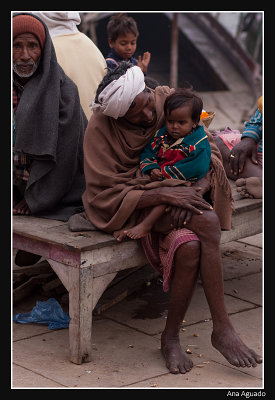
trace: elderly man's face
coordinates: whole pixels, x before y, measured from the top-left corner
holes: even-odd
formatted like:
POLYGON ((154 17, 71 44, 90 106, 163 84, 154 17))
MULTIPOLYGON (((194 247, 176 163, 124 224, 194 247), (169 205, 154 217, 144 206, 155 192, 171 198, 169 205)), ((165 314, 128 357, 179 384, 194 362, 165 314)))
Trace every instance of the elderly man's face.
POLYGON ((135 97, 134 102, 134 106, 130 108, 125 115, 124 118, 128 120, 130 123, 141 126, 149 126, 153 124, 156 120, 156 113, 154 96, 151 92, 147 92, 143 91, 135 97))
POLYGON ((35 35, 30 33, 24 33, 24 34, 17 35, 13 41, 13 68, 17 75, 22 78, 28 78, 33 75, 33 74, 37 68, 41 54, 41 47, 39 42, 35 35))

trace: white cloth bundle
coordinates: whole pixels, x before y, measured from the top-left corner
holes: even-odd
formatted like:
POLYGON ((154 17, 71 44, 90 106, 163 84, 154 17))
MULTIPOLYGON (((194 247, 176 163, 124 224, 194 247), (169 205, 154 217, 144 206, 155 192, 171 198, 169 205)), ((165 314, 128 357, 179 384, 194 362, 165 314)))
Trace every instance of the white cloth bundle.
POLYGON ((107 86, 103 90, 99 95, 98 98, 99 103, 95 103, 94 100, 90 105, 91 109, 94 110, 99 108, 105 116, 106 115, 112 117, 116 119, 125 115, 134 99, 137 95, 143 91, 145 87, 144 76, 143 71, 137 66, 133 66, 135 67, 128 68, 125 74, 118 79, 113 81, 107 86))

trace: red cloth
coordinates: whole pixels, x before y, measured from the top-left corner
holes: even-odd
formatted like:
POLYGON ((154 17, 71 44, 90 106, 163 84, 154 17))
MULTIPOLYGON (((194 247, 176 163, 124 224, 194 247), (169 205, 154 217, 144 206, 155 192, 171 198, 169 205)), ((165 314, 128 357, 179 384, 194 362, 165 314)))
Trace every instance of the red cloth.
POLYGON ((150 264, 158 271, 162 274, 163 278, 163 289, 166 293, 169 290, 170 284, 171 275, 174 264, 174 259, 175 253, 179 246, 184 243, 195 240, 195 241, 199 241, 198 236, 189 229, 184 228, 177 230, 173 230, 167 235, 162 234, 152 233, 141 239, 143 248, 147 258, 150 264))

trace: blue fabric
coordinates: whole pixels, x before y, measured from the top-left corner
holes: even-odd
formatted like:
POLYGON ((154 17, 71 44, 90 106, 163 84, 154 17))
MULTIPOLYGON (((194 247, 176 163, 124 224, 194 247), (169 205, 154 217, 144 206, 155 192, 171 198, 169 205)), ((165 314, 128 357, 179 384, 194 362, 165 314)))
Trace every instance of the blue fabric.
MULTIPOLYGON (((109 71, 110 70, 115 69, 117 66, 117 64, 111 60, 108 60, 108 58, 110 58, 114 60, 118 63, 124 61, 123 58, 122 58, 112 49, 110 53, 108 54, 106 58, 106 63, 109 71)), ((126 61, 130 61, 132 64, 137 65, 137 59, 133 57, 126 61)))
POLYGON ((51 298, 46 301, 37 301, 36 306, 30 312, 26 313, 19 313, 13 316, 13 321, 15 322, 24 324, 29 323, 48 324, 48 328, 52 330, 57 329, 68 328, 70 319, 68 314, 64 312, 58 302, 53 298, 51 298))
POLYGON ((258 148, 258 152, 262 152, 262 114, 258 109, 248 122, 245 123, 245 127, 243 132, 242 137, 249 137, 255 140, 257 144, 259 144, 258 148))

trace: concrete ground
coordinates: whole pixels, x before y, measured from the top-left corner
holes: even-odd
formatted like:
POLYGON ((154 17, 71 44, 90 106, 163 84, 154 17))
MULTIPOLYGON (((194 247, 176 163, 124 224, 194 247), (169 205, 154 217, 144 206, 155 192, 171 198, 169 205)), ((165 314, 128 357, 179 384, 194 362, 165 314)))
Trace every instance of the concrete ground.
MULTIPOLYGON (((93 319, 93 335, 92 339, 93 357, 92 362, 76 365, 69 362, 68 328, 53 331, 42 325, 13 323, 12 372, 12 388, 121 388, 125 389, 142 388, 149 389, 172 388, 229 388, 259 389, 264 387, 263 372, 263 364, 253 368, 237 368, 229 364, 212 346, 210 340, 212 324, 210 314, 201 284, 198 282, 191 304, 184 320, 180 334, 182 346, 187 350, 195 366, 189 373, 173 375, 168 372, 160 351, 160 336, 165 324, 168 304, 168 295, 163 292, 160 279, 154 279, 139 290, 93 319)), ((263 328, 262 297, 262 233, 254 236, 225 244, 221 247, 224 271, 224 289, 226 306, 236 330, 246 344, 260 354, 263 354, 262 330, 263 328)), ((37 299, 33 296, 14 307, 13 313, 31 311, 37 299)))

